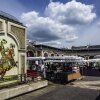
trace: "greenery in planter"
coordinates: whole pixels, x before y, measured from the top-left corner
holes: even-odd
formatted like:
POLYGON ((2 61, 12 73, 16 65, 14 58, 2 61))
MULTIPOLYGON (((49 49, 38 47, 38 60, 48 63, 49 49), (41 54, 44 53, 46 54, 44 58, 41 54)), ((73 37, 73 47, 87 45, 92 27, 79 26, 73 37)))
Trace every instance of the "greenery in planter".
POLYGON ((9 81, 17 80, 18 78, 18 76, 16 75, 12 75, 10 76, 4 76, 3 79, 0 79, 0 83, 6 82, 9 81))

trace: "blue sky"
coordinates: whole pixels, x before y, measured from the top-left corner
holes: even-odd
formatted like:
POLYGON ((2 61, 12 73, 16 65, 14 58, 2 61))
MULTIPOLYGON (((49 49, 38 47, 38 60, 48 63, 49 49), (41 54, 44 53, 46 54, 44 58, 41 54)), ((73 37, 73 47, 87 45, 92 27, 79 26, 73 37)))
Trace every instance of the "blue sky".
MULTIPOLYGON (((49 4, 50 0, 8 0, 10 1, 6 0, 0 0, 0 10, 2 10, 15 15, 16 17, 20 17, 19 16, 21 13, 30 11, 34 10, 40 12, 42 15, 42 13, 47 5, 49 4), (15 14, 16 11, 17 14, 15 14)), ((100 10, 99 12, 100 6, 100 0, 77 0, 75 1, 81 2, 87 4, 91 4, 95 5, 95 10, 98 15, 100 15, 100 10)), ((53 0, 51 1, 57 2, 57 1, 65 3, 70 1, 72 0, 53 0)))
POLYGON ((28 30, 28 37, 30 40, 37 41, 41 43, 59 47, 70 47, 74 45, 75 46, 86 45, 90 44, 91 45, 95 45, 95 44, 99 45, 100 43, 99 39, 100 35, 100 10, 99 12, 100 6, 100 0, 0 0, 0 10, 1 10, 10 14, 14 16, 26 25, 28 30))

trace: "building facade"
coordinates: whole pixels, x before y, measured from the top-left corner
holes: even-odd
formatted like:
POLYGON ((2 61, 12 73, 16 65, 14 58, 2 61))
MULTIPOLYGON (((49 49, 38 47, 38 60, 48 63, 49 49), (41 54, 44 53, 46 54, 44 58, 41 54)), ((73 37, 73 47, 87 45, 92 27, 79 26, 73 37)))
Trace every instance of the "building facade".
POLYGON ((44 57, 57 56, 62 56, 66 55, 66 54, 65 50, 58 48, 45 45, 41 44, 34 44, 36 45, 27 46, 27 56, 29 57, 36 56, 40 57, 38 56, 44 57))
POLYGON ((14 17, 13 16, 8 14, 1 11, 0 12, 0 79, 4 78, 8 76, 17 76, 22 74, 26 74, 26 60, 25 62, 26 58, 26 42, 25 44, 26 38, 26 27, 21 23, 14 17))
POLYGON ((91 59, 95 57, 93 56, 100 55, 100 45, 85 46, 73 47, 70 49, 64 49, 56 48, 54 47, 41 44, 33 44, 29 46, 28 44, 27 51, 27 56, 31 57, 34 56, 39 56, 46 57, 50 56, 48 57, 53 56, 71 56, 71 55, 84 57, 84 58, 88 60, 89 59, 91 59))
POLYGON ((83 57, 88 60, 89 59, 93 59, 96 55, 100 55, 100 45, 87 45, 89 46, 85 46, 73 47, 71 49, 71 53, 74 54, 78 55, 79 56, 83 57))

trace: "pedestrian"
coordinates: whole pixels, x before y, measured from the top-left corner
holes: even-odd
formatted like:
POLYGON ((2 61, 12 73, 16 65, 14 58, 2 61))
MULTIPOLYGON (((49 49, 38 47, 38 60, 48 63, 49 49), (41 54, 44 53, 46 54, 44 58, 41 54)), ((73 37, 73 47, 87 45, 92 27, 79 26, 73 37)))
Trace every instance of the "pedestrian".
POLYGON ((43 76, 45 80, 46 78, 46 68, 47 70, 46 65, 43 69, 43 76))

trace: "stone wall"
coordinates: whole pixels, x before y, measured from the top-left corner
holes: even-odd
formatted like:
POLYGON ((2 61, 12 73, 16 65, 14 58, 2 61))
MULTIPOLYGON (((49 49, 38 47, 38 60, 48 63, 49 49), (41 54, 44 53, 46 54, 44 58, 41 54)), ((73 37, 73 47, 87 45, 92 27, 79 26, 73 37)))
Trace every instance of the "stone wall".
POLYGON ((0 18, 0 60, 4 60, 7 62, 2 61, 5 63, 0 64, 0 66, 4 66, 2 67, 0 67, 0 77, 3 78, 1 77, 5 78, 6 76, 17 75, 22 74, 26 74, 26 27, 25 27, 21 24, 16 23, 12 22, 7 19, 0 18))
POLYGON ((20 49, 25 49, 25 29, 24 28, 20 28, 13 25, 11 25, 11 33, 17 37, 20 43, 20 49))

